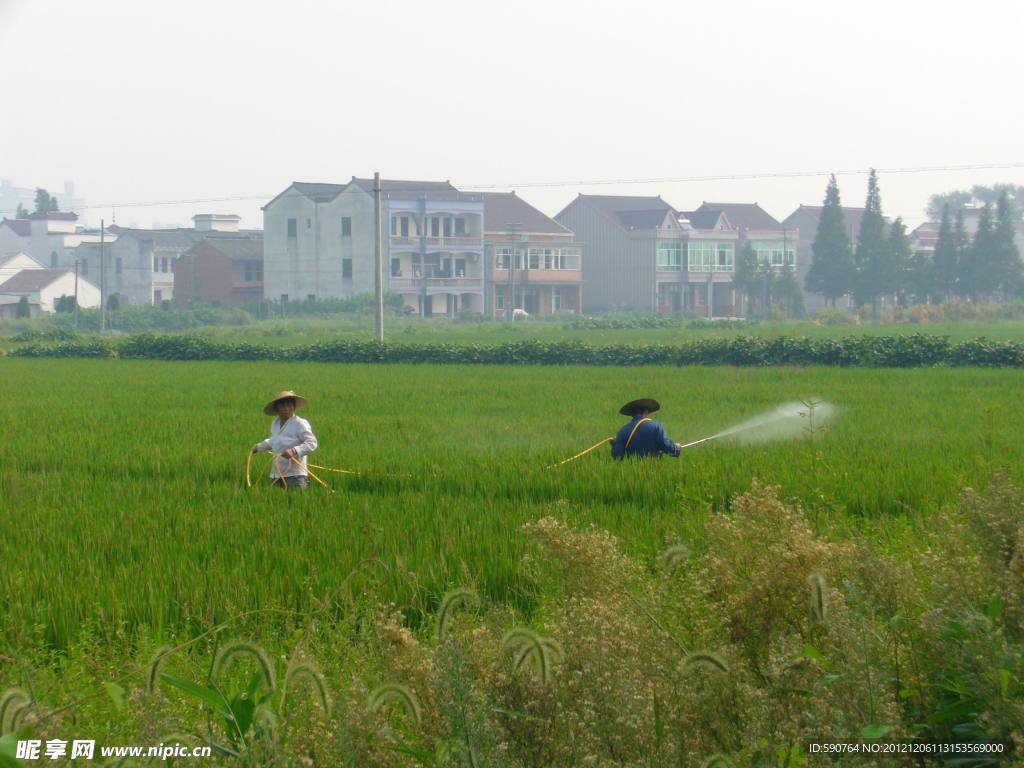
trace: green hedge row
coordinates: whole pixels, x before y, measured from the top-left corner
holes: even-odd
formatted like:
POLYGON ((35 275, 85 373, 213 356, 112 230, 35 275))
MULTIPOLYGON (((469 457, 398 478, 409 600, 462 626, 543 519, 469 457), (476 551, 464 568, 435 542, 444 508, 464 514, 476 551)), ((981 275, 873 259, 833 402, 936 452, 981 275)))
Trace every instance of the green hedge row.
POLYGON ((367 363, 500 364, 636 366, 641 365, 726 365, 743 366, 810 365, 887 367, 956 366, 1024 367, 1024 345, 1013 342, 993 342, 982 338, 953 344, 945 337, 919 334, 890 336, 853 336, 836 339, 812 339, 800 337, 765 338, 750 336, 707 339, 679 345, 591 345, 576 341, 553 342, 525 341, 494 345, 456 344, 386 345, 360 341, 330 341, 288 348, 219 341, 199 336, 138 334, 116 342, 94 339, 83 339, 54 344, 29 344, 9 353, 16 357, 119 357, 129 359, 188 360, 265 360, 367 363))

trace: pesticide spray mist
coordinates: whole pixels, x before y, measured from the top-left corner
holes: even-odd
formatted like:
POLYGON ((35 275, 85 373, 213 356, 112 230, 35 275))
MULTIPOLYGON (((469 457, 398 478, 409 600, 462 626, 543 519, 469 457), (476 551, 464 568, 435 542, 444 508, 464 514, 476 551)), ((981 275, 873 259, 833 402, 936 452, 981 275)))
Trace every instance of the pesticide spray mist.
POLYGON ((835 407, 825 401, 796 401, 781 405, 771 411, 761 414, 711 436, 683 445, 686 448, 713 440, 728 439, 747 445, 779 440, 801 438, 825 425, 836 413, 835 407))

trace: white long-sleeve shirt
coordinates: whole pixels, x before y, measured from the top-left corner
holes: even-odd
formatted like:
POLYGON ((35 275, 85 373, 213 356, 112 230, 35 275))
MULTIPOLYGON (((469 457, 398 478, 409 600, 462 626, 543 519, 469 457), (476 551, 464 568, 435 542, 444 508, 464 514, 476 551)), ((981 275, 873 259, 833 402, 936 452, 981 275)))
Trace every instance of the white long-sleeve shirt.
POLYGON ((257 444, 258 451, 270 451, 277 455, 288 449, 294 449, 296 456, 294 462, 282 457, 276 457, 272 463, 270 476, 273 478, 308 475, 306 456, 316 450, 318 442, 308 421, 294 414, 282 426, 278 417, 272 422, 270 438, 257 444))

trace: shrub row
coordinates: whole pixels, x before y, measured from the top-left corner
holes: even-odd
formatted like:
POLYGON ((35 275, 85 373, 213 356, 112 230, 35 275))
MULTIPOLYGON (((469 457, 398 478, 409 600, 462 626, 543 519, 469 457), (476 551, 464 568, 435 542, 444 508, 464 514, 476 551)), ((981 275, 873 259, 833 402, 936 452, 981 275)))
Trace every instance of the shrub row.
POLYGON ((947 337, 918 334, 901 336, 854 336, 837 339, 812 339, 800 337, 765 338, 750 336, 706 339, 680 345, 591 345, 576 341, 524 341, 496 345, 454 344, 381 345, 366 341, 327 341, 304 346, 281 348, 245 342, 225 342, 197 336, 138 334, 116 342, 94 339, 22 346, 9 354, 16 357, 119 357, 133 359, 186 360, 263 360, 368 363, 498 364, 635 366, 642 365, 727 365, 742 366, 809 365, 888 367, 957 366, 1024 367, 1024 345, 1014 342, 994 342, 981 338, 953 344, 947 337))

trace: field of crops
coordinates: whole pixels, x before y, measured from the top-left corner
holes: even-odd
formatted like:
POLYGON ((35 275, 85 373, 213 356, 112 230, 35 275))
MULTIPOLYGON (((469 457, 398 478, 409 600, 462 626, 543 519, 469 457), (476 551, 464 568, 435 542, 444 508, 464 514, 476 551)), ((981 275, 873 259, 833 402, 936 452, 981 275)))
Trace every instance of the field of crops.
POLYGON ((4 360, 1 364, 9 390, 21 394, 0 404, 5 422, 27 426, 0 448, 0 478, 7 535, 0 545, 8 603, 2 620, 6 644, 41 626, 50 642, 64 643, 87 617, 176 631, 193 611, 206 616, 267 605, 308 606, 311 596, 362 588, 349 574, 366 558, 378 557, 393 566, 378 588, 381 596, 422 612, 468 569, 492 596, 528 606, 531 587, 517 574, 519 525, 552 512, 572 522, 597 525, 621 536, 629 550, 650 557, 668 541, 693 538, 706 508, 722 509, 755 478, 781 486, 783 494, 810 504, 828 500, 851 526, 886 527, 954 499, 962 487, 982 483, 999 467, 1024 480, 1024 393, 1019 372, 939 370, 542 369, 316 365, 4 360), (818 398, 835 404, 839 414, 826 431, 801 439, 751 446, 721 441, 690 449, 681 458, 627 467, 610 462, 604 450, 555 470, 545 468, 613 433, 620 423, 618 404, 637 395, 653 395, 665 403, 661 416, 672 438, 683 441, 705 436, 782 402, 818 398), (247 447, 269 429, 259 407, 269 391, 292 386, 312 400, 306 413, 322 440, 316 463, 362 471, 362 476, 326 475, 336 493, 314 488, 301 498, 286 499, 267 488, 246 489, 242 480, 247 447))
MULTIPOLYGON (((578 765, 582 752, 628 763, 699 765, 714 751, 738 765, 800 765, 811 737, 964 741, 1020 752, 1013 729, 1023 713, 1024 556, 1011 556, 1021 500, 998 488, 991 502, 959 501, 963 487, 985 488, 998 471, 1024 482, 1024 390, 1020 370, 951 369, 525 367, 15 359, 0 362, 7 393, 0 410, 13 438, 0 443, 0 596, 0 686, 20 686, 0 698, 0 731, 19 722, 38 735, 74 736, 75 723, 131 742, 176 730, 220 748, 229 764, 276 765, 304 754, 304 764, 403 765, 578 765), (829 402, 836 415, 771 442, 712 441, 661 461, 612 463, 605 448, 554 469, 549 466, 615 433, 620 403, 638 396, 658 397, 668 434, 680 443, 704 437, 790 401, 829 402), (235 698, 221 698, 208 662, 221 637, 254 640, 270 650, 281 676, 313 659, 339 701, 331 714, 303 699, 290 731, 251 720, 242 676, 221 680, 235 698), (331 487, 294 494, 243 482, 247 448, 270 428, 260 406, 280 388, 294 388, 311 400, 305 412, 321 440, 313 462, 361 474, 321 474, 331 487), (455 587, 469 587, 487 604, 478 621, 456 622, 456 641, 430 640, 444 594, 455 587), (514 673, 549 656, 566 666, 553 680, 514 673), (150 658, 161 642, 179 643, 169 676, 150 658), (181 691, 203 698, 227 719, 217 728, 181 691), (503 633, 519 622, 535 625, 559 641, 503 633), (537 643, 510 671, 506 647, 514 641, 537 643), (693 562, 668 579, 665 551, 693 562), (755 486, 754 480, 778 486, 786 507, 755 486), (388 695, 403 701, 405 716, 381 707, 388 695)), ((268 718, 290 713, 282 696, 258 705, 268 718)))

